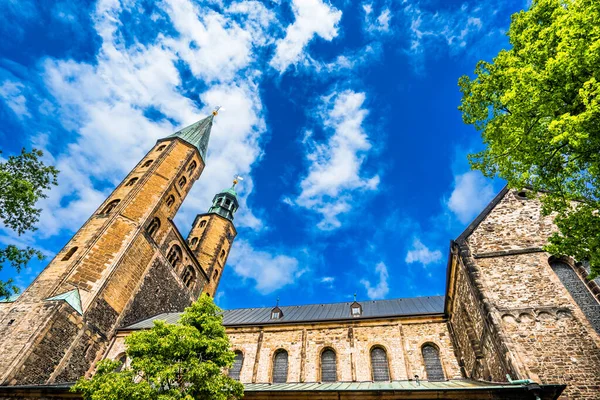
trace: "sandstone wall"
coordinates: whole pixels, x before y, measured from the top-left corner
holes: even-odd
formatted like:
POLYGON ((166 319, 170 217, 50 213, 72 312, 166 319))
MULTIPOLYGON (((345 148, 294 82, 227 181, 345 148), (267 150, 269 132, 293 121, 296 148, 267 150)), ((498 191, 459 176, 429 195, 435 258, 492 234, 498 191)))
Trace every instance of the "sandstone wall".
POLYGON ((401 319, 378 321, 355 321, 335 323, 290 325, 244 328, 227 327, 227 331, 234 350, 241 350, 244 356, 240 379, 244 383, 266 383, 272 381, 272 362, 275 350, 284 349, 288 352, 288 382, 320 382, 320 354, 326 347, 336 351, 337 381, 372 381, 370 351, 375 346, 383 347, 387 354, 391 380, 413 379, 415 375, 419 375, 420 379, 427 379, 420 348, 425 344, 432 343, 440 349, 440 356, 444 370, 447 379, 461 378, 461 375, 446 322, 440 318, 419 320, 401 319))
MULTIPOLYGON (((600 392, 600 337, 550 266, 549 257, 541 248, 555 228, 550 217, 542 217, 538 200, 524 200, 509 191, 505 196, 473 232, 462 245, 461 261, 469 275, 475 295, 482 306, 491 332, 497 332, 498 357, 503 358, 506 371, 541 383, 566 384, 565 398, 597 399, 600 392)), ((462 354, 469 354, 466 336, 456 333, 457 343, 462 354)), ((454 304, 458 314, 452 317, 454 323, 460 316, 461 303, 469 303, 464 296, 454 304)), ((472 356, 466 356, 465 365, 472 363, 472 356)), ((476 320, 473 325, 476 332, 480 327, 476 320)), ((591 288, 590 283, 583 278, 584 283, 591 288)))

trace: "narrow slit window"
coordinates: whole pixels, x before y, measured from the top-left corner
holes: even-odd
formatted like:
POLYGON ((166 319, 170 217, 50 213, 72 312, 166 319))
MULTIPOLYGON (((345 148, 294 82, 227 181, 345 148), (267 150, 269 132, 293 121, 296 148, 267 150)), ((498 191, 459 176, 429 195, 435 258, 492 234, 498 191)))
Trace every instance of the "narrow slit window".
POLYGON ((158 147, 157 150, 159 152, 163 151, 166 147, 166 145, 162 145, 158 147))
POLYGON ((239 381, 244 359, 243 353, 240 351, 235 351, 235 355, 233 364, 228 374, 231 378, 239 381))
POLYGON ((187 181, 185 177, 181 177, 178 182, 179 187, 182 189, 183 189, 186 184, 187 181))
POLYGON ((427 344, 422 347, 422 354, 428 381, 441 381, 445 380, 445 378, 440 358, 438 349, 431 344, 427 344))
POLYGON ((183 283, 189 288, 191 289, 194 285, 196 281, 196 273, 195 269, 191 266, 187 266, 182 276, 183 283))
POLYGON ((167 256, 167 261, 171 264, 174 269, 178 266, 182 259, 182 252, 181 248, 177 245, 173 245, 169 251, 169 252, 167 256))
POLYGON ((166 203, 167 207, 169 208, 174 204, 175 200, 174 196, 172 195, 171 195, 167 198, 166 203))
POLYGON ((144 168, 146 168, 150 166, 151 164, 152 166, 153 160, 149 160, 145 162, 142 166, 144 168))
POLYGON ((110 214, 117 206, 120 202, 120 200, 118 199, 110 202, 104 209, 102 213, 103 214, 110 214))
POLYGON ((336 354, 334 350, 330 349, 325 349, 321 354, 321 382, 333 382, 337 381, 336 360, 336 354))
POLYGON ((387 356, 386 351, 380 347, 376 347, 371 350, 371 365, 372 371, 373 381, 390 381, 389 368, 387 356))
POLYGON ((222 260, 223 260, 226 254, 225 250, 221 250, 220 257, 222 260))
POLYGON ((72 247, 65 255, 62 259, 62 261, 68 261, 74 254, 78 249, 78 247, 72 247))
POLYGON ((147 228, 147 232, 149 236, 154 237, 155 233, 159 230, 161 224, 160 223, 160 219, 156 217, 155 217, 148 226, 147 228))
POLYGON ((134 185, 138 180, 138 177, 133 177, 135 178, 130 179, 126 184, 125 186, 129 187, 134 185))
POLYGON ((219 275, 219 271, 217 270, 215 270, 213 274, 213 281, 217 279, 219 275))
POLYGON ((288 374, 288 352, 282 349, 276 351, 274 356, 272 377, 273 383, 286 383, 288 374))
POLYGON ((195 237, 191 239, 190 244, 191 247, 195 247, 196 246, 198 242, 198 238, 196 237, 195 237))
POLYGON ((202 228, 206 226, 206 220, 201 220, 203 221, 200 221, 199 227, 202 228))
POLYGON ((196 169, 197 165, 196 161, 192 161, 192 163, 188 166, 187 171, 188 174, 192 172, 196 169))

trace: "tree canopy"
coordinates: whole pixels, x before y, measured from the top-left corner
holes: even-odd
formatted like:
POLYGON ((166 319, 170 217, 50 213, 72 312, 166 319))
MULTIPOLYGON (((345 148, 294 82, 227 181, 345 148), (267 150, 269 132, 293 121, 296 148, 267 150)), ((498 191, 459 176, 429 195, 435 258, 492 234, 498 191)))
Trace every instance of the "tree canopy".
POLYGON ((126 338, 126 354, 131 363, 124 368, 119 361, 104 360, 99 362, 95 375, 90 379, 81 378, 72 390, 82 393, 85 400, 150 400, 199 399, 222 400, 240 398, 243 393, 243 385, 225 374, 224 370, 231 367, 235 355, 230 349, 230 343, 222 323, 221 310, 215 305, 210 297, 204 294, 199 300, 185 310, 178 324, 168 324, 163 321, 155 321, 152 329, 135 332, 126 338))
POLYGON ((556 214, 555 222, 559 229, 551 238, 547 250, 555 255, 570 256, 579 261, 588 261, 592 267, 592 277, 600 273, 600 108, 600 2, 596 0, 533 0, 531 8, 513 15, 508 35, 512 49, 500 51, 492 62, 481 61, 477 64, 474 77, 462 76, 459 81, 462 98, 460 108, 465 123, 473 125, 481 133, 485 147, 483 151, 470 155, 471 166, 489 177, 498 176, 506 180, 509 187, 521 189, 527 187, 545 194, 541 197, 544 215, 556 214))
MULTIPOLYGON (((54 167, 45 165, 41 158, 44 154, 39 150, 34 149, 29 153, 23 149, 19 155, 9 157, 4 161, 0 162, 0 220, 4 226, 14 231, 19 235, 36 230, 35 224, 38 222, 41 209, 35 207, 38 200, 47 197, 45 191, 57 184, 56 180, 58 172, 54 167)), ((43 253, 31 247, 20 248, 16 245, 10 244, 4 247, 0 247, 0 268, 10 264, 18 273, 33 258, 43 259, 43 253)), ((0 281, 0 299, 7 298, 18 292, 18 288, 13 284, 13 279, 5 281, 0 281)))

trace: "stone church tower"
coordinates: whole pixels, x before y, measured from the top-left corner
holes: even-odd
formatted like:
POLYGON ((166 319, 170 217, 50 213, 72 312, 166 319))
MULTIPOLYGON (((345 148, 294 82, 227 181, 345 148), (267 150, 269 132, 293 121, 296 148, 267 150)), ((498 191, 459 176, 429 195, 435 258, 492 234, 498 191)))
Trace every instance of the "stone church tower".
POLYGON ((234 188, 217 195, 209 213, 198 215, 187 242, 180 234, 172 220, 189 191, 204 169, 206 152, 215 113, 159 141, 135 167, 16 301, 0 305, 0 385, 47 384, 74 381, 89 371, 91 367, 102 355, 118 327, 167 311, 181 311, 204 291, 213 296, 236 232, 232 220, 238 204, 234 188))

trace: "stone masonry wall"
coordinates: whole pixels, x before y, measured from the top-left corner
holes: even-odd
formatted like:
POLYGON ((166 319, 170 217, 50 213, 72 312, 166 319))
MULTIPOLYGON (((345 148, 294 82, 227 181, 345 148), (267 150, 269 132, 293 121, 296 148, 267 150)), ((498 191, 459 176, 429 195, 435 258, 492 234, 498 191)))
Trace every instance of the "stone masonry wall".
POLYGON ((272 362, 275 351, 281 348, 288 352, 288 382, 318 382, 320 378, 320 355, 323 349, 332 348, 336 353, 338 381, 372 381, 370 351, 375 346, 386 348, 391 380, 413 379, 415 375, 419 375, 420 379, 427 379, 420 348, 427 343, 432 343, 440 349, 440 356, 447 379, 461 378, 461 374, 451 341, 446 322, 440 319, 435 320, 397 319, 381 321, 355 321, 326 324, 314 324, 241 328, 228 327, 227 332, 232 343, 233 349, 242 351, 244 358, 240 378, 243 383, 266 383, 272 381, 272 362))
MULTIPOLYGON (((179 205, 201 172, 204 165, 195 148, 177 139, 161 143, 168 145, 164 150, 152 149, 98 209, 20 298, 6 307, 0 322, 0 384, 48 383, 75 379, 89 368, 102 354, 123 312, 132 301, 158 249, 148 242, 144 232, 149 221, 157 215, 161 220, 161 226, 154 239, 160 240, 166 231, 173 229, 169 219, 173 217, 179 205), (55 301, 47 302, 46 298, 67 292, 76 288, 79 292, 84 316, 67 316, 55 310, 55 301), (169 194, 176 194, 175 204, 168 208, 163 203, 169 194), (116 199, 121 201, 109 214, 104 212, 106 205, 116 199), (189 172, 186 167, 196 161, 197 168, 189 172), (186 184, 179 188, 180 176, 186 176, 186 184), (126 185, 133 178, 139 178, 133 185, 126 185), (76 251, 69 257, 65 255, 76 247, 76 251), (148 160, 153 160, 149 167, 143 164, 148 160)), ((64 306, 76 313, 66 302, 64 306)))
POLYGON ((506 358, 520 373, 519 378, 530 378, 541 383, 564 383, 568 385, 563 398, 597 399, 600 392, 600 338, 556 275, 548 263, 549 255, 541 250, 554 228, 551 217, 542 217, 538 200, 522 200, 509 191, 504 197, 466 240, 470 255, 463 255, 463 261, 470 266, 470 275, 483 295, 482 301, 487 304, 491 318, 499 323, 503 345, 507 348, 506 358))

